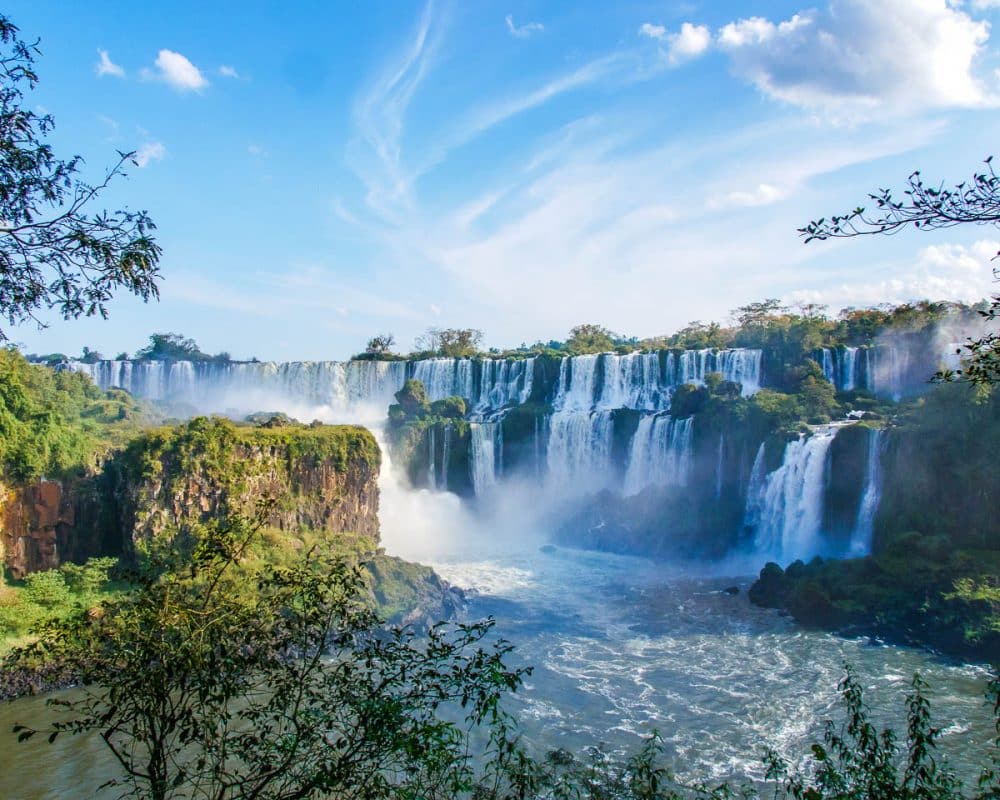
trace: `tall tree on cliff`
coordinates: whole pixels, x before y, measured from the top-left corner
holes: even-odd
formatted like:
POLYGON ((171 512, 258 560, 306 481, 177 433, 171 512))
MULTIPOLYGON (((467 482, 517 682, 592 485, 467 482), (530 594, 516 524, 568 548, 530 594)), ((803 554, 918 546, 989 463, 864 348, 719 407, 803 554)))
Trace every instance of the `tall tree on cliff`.
MULTIPOLYGON (((907 187, 900 193, 882 188, 868 196, 874 203, 874 209, 860 206, 843 214, 812 221, 798 231, 806 241, 895 233, 910 226, 920 230, 938 230, 966 224, 1000 227, 1000 176, 996 173, 991 156, 984 161, 985 167, 969 179, 949 188, 942 183, 931 185, 925 183, 919 171, 914 172, 907 178, 907 187)), ((983 336, 964 345, 966 361, 962 370, 940 374, 946 379, 957 378, 977 384, 1000 384, 1000 333, 988 332, 983 336)), ((994 295, 990 308, 979 313, 987 320, 993 322, 1000 318, 1000 295, 994 295)), ((1000 270, 993 273, 1000 279, 1000 270)))
MULTIPOLYGON (((0 15, 0 314, 12 326, 31 320, 44 327, 40 312, 53 308, 66 319, 97 315, 107 317, 107 305, 117 290, 126 290, 146 300, 158 297, 157 281, 161 250, 150 233, 156 228, 146 211, 96 210, 94 206, 101 192, 133 162, 134 153, 118 153, 118 160, 95 185, 87 184, 80 175, 81 156, 60 160, 45 141, 54 128, 53 116, 28 110, 25 95, 39 82, 34 66, 39 44, 21 41, 17 28, 6 16, 0 15)), ((0 342, 8 338, 7 332, 0 328, 0 342)))

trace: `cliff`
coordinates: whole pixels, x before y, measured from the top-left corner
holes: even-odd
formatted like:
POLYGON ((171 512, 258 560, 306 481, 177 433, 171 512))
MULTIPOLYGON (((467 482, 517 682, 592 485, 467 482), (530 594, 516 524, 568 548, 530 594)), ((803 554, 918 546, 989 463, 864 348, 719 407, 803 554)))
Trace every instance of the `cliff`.
POLYGON ((379 537, 377 480, 381 457, 373 436, 361 427, 289 424, 274 427, 237 425, 225 419, 201 417, 181 425, 161 428, 139 435, 92 473, 68 476, 60 480, 11 481, 0 485, 0 557, 13 578, 99 555, 129 555, 153 541, 230 512, 252 515, 261 499, 272 498, 275 502, 266 525, 284 532, 312 531, 323 534, 353 533, 377 543, 379 537))
POLYGON ((134 548, 229 513, 252 514, 264 498, 275 501, 266 524, 283 532, 311 531, 324 534, 354 533, 378 542, 378 478, 380 454, 374 437, 362 427, 314 425, 238 426, 225 419, 200 417, 178 426, 156 430, 134 439, 108 466, 115 525, 123 554, 134 548))

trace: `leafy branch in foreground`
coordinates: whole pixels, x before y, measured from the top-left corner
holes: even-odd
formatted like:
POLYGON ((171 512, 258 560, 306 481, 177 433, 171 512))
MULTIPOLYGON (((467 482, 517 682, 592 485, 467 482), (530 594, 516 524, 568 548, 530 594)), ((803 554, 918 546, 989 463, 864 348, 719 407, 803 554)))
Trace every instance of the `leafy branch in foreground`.
POLYGON ((499 718, 499 697, 520 685, 523 671, 508 669, 502 661, 512 648, 503 641, 481 648, 493 621, 450 627, 436 626, 419 640, 411 629, 385 630, 365 602, 364 578, 360 568, 316 553, 291 568, 264 566, 249 575, 239 562, 260 524, 233 519, 205 530, 193 550, 189 568, 151 576, 127 600, 105 603, 99 614, 85 613, 44 627, 38 642, 14 653, 7 667, 56 662, 83 683, 78 697, 48 700, 66 716, 45 729, 19 725, 18 738, 92 733, 100 736, 118 763, 124 777, 114 782, 126 797, 299 798, 330 795, 357 798, 453 796, 469 790, 473 773, 465 730, 499 718))
POLYGON ((935 187, 925 184, 920 171, 911 172, 901 199, 896 199, 892 189, 880 189, 868 196, 876 204, 873 211, 860 206, 844 214, 812 221, 798 230, 807 243, 815 239, 846 238, 862 235, 891 234, 908 226, 926 230, 949 228, 962 224, 997 224, 1000 220, 1000 176, 996 175, 991 156, 985 160, 986 169, 974 174, 969 182, 964 181, 950 188, 940 184, 935 187))
MULTIPOLYGON (((91 211, 94 200, 134 161, 134 153, 118 153, 119 159, 94 186, 77 176, 83 160, 77 155, 67 161, 58 159, 45 141, 54 128, 53 116, 27 110, 25 94, 39 82, 33 63, 40 52, 36 43, 28 44, 18 38, 18 29, 6 16, 0 15, 0 314, 12 325, 31 320, 43 325, 36 313, 41 309, 56 308, 65 319, 107 314, 106 305, 117 289, 124 289, 146 300, 159 296, 156 282, 161 249, 151 235, 156 226, 145 211, 91 211)), ((8 338, 0 329, 0 341, 8 338)))
MULTIPOLYGON (((891 235, 909 226, 922 230, 944 229, 964 224, 1000 226, 1000 176, 996 172, 990 155, 985 161, 985 169, 973 174, 971 179, 949 188, 942 183, 935 186, 925 184, 919 170, 910 174, 900 200, 891 189, 880 189, 868 197, 876 203, 873 211, 860 206, 844 214, 812 221, 798 230, 808 244, 812 241, 880 234, 891 235)), ((937 380, 961 380, 981 386, 1000 382, 1000 333, 988 331, 978 339, 970 339, 956 352, 964 356, 962 370, 942 370, 933 377, 937 380)), ((1000 313, 1000 296, 995 295, 989 308, 979 313, 987 324, 995 323, 1000 313)))

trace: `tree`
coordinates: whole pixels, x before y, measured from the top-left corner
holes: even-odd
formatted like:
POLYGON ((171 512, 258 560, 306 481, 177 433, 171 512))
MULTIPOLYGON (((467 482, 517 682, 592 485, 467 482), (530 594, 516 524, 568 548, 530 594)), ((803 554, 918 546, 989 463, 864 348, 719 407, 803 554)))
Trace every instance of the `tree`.
POLYGON ((606 352, 614 349, 617 336, 607 328, 596 324, 580 324, 571 329, 569 337, 566 342, 566 349, 575 354, 588 354, 606 352))
MULTIPOLYGON (((860 206, 843 214, 812 221, 798 230, 807 243, 817 240, 895 233, 910 226, 920 230, 937 230, 964 224, 1000 226, 1000 178, 995 171, 991 156, 985 160, 985 169, 973 174, 971 179, 948 188, 943 183, 927 185, 918 171, 911 173, 901 197, 890 189, 880 189, 868 196, 876 204, 873 211, 860 206)), ((940 372, 936 377, 948 380, 957 378, 981 385, 1000 382, 1000 334, 993 332, 974 340, 970 338, 964 348, 967 361, 961 370, 940 372)), ((978 312, 987 322, 995 322, 1000 316, 1000 295, 995 295, 989 308, 978 312)))
MULTIPOLYGON (((31 320, 44 327, 38 311, 55 308, 66 319, 97 315, 107 317, 107 304, 117 290, 126 290, 147 301, 158 296, 157 280, 161 249, 152 236, 155 226, 146 211, 95 211, 92 207, 103 190, 115 179, 123 175, 126 163, 134 163, 134 153, 119 153, 119 159, 96 185, 87 184, 79 175, 82 160, 78 155, 66 160, 57 159, 46 140, 54 128, 54 117, 29 110, 26 95, 39 81, 33 65, 40 52, 36 43, 26 43, 18 37, 18 28, 5 16, 0 15, 0 313, 11 326, 31 320)), ((0 328, 0 340, 7 340, 7 333, 0 328)))
POLYGON ((432 353, 439 356, 457 358, 472 357, 480 353, 480 346, 484 336, 483 332, 478 329, 461 329, 453 328, 445 329, 431 328, 416 340, 416 345, 419 350, 432 353))
POLYGON ((98 733, 125 776, 115 782, 126 797, 290 800, 311 797, 456 797, 471 790, 475 773, 468 729, 485 726, 492 748, 510 752, 498 699, 519 686, 526 671, 509 669, 503 661, 512 647, 503 640, 481 647, 493 621, 430 629, 421 642, 410 629, 384 629, 367 604, 362 570, 314 551, 291 566, 248 566, 247 557, 265 514, 255 524, 236 517, 201 529, 182 561, 166 561, 167 571, 140 573, 138 588, 128 597, 44 626, 39 641, 13 654, 7 668, 55 662, 83 683, 73 696, 48 701, 67 715, 44 730, 19 724, 15 730, 22 741, 44 733, 50 742, 64 734, 98 733))
POLYGON ((102 360, 104 356, 98 351, 90 348, 86 346, 84 346, 79 360, 85 363, 92 364, 102 360))
POLYGON ((758 328, 765 327, 773 316, 784 313, 787 309, 777 298, 769 298, 762 301, 739 307, 731 312, 738 324, 742 328, 758 328))
POLYGON ((154 333, 149 338, 149 345, 135 352, 135 359, 140 360, 205 360, 210 357, 202 352, 194 340, 175 333, 154 333))
POLYGON ((392 333, 380 334, 375 336, 367 341, 365 353, 374 356, 381 356, 390 353, 396 342, 392 333))

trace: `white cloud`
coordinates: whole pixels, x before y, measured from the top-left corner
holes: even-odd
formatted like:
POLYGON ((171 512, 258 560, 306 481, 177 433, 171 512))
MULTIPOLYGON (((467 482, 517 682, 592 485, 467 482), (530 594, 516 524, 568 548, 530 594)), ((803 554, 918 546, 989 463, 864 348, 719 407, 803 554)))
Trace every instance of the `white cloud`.
POLYGON ((682 24, 680 32, 669 37, 669 57, 674 63, 696 57, 706 51, 710 47, 712 36, 707 26, 696 25, 686 22, 682 24))
POLYGON ((258 144, 252 143, 247 146, 247 151, 249 155, 256 157, 262 157, 267 155, 265 148, 258 144))
POLYGON ((918 260, 921 265, 930 269, 973 275, 992 274, 991 261, 1000 250, 1000 241, 990 240, 981 240, 970 246, 955 244, 932 245, 924 248, 918 253, 918 260))
POLYGON ((226 65, 222 65, 218 68, 218 72, 222 77, 232 78, 236 79, 240 77, 238 71, 234 67, 226 65))
POLYGON ((505 19, 507 29, 511 35, 517 38, 526 38, 535 33, 541 33, 544 29, 543 24, 536 22, 529 22, 517 27, 514 23, 512 15, 507 15, 505 19))
MULTIPOLYGON (((901 303, 919 300, 973 302, 983 299, 996 291, 990 262, 1000 248, 1000 240, 980 240, 969 246, 950 243, 927 246, 917 251, 916 264, 904 262, 877 266, 877 271, 894 272, 898 274, 874 280, 861 280, 836 283, 821 289, 803 289, 790 292, 782 299, 789 303, 818 302, 835 307, 875 305, 881 303, 901 303)), ((872 272, 872 267, 868 266, 865 271, 872 272)))
POLYGON ((162 81, 181 91, 200 91, 208 86, 209 82, 195 65, 185 56, 177 52, 166 49, 161 49, 155 62, 157 70, 153 71, 148 69, 143 70, 143 78, 162 81))
POLYGON ((899 110, 942 107, 969 107, 997 105, 997 96, 990 93, 975 74, 974 65, 989 37, 989 23, 973 19, 944 0, 840 0, 823 10, 805 11, 777 24, 761 17, 745 18, 722 27, 717 36, 718 46, 730 54, 735 75, 757 86, 764 94, 802 107, 872 109, 881 104, 899 110))
POLYGON ((125 70, 119 65, 111 61, 107 50, 99 48, 97 51, 99 55, 99 60, 95 67, 95 71, 98 77, 102 77, 108 75, 120 78, 125 78, 125 70))
POLYGON ((721 196, 708 198, 707 207, 713 210, 720 210, 733 207, 759 207, 769 205, 786 197, 787 191, 767 183, 760 183, 754 189, 729 192, 721 196))
POLYGON ((696 57, 704 53, 711 46, 712 38, 711 32, 707 26, 693 24, 689 22, 684 22, 679 32, 669 34, 665 26, 645 23, 639 27, 639 35, 659 41, 667 45, 665 55, 671 64, 676 64, 696 57))
POLYGON ((643 23, 639 29, 639 34, 646 37, 661 40, 665 38, 666 34, 666 28, 661 25, 657 25, 649 23, 643 23))
POLYGON ((153 161, 160 161, 166 156, 166 148, 161 142, 150 142, 144 144, 136 151, 135 158, 137 165, 141 168, 145 168, 153 161))

